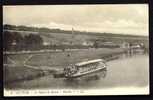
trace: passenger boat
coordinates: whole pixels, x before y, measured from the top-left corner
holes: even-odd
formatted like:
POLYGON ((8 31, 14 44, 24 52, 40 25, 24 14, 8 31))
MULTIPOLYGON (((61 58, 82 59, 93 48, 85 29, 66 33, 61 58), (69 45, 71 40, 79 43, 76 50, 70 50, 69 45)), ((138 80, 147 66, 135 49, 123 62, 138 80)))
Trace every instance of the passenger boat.
POLYGON ((73 65, 67 66, 69 67, 64 68, 64 77, 69 78, 76 78, 80 77, 89 76, 98 75, 100 72, 105 71, 106 71, 106 65, 104 60, 102 59, 94 59, 96 60, 91 60, 78 63, 77 63, 73 65))

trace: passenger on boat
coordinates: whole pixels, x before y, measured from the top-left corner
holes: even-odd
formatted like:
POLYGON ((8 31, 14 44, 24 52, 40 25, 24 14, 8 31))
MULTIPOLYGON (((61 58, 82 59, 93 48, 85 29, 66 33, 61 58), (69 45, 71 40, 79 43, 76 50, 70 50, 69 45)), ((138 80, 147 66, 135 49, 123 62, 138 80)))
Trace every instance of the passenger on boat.
POLYGON ((64 69, 64 73, 65 75, 70 76, 77 72, 78 70, 78 68, 76 67, 77 66, 71 65, 65 68, 64 69))

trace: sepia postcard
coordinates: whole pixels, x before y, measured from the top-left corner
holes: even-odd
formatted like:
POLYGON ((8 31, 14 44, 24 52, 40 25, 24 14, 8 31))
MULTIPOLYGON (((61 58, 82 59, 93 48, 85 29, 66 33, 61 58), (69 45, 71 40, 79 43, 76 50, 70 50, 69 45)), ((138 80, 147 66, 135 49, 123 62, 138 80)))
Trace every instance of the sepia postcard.
POLYGON ((65 95, 69 96, 80 95, 149 95, 149 21, 148 4, 96 4, 90 5, 17 5, 3 6, 3 70, 4 96, 61 96, 65 95))

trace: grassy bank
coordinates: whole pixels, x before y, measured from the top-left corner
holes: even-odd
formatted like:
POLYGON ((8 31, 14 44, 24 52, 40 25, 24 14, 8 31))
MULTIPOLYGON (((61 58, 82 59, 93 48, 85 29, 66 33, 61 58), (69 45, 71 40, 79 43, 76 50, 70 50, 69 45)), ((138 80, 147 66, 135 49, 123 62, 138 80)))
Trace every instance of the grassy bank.
MULTIPOLYGON (((24 80, 29 80, 46 75, 55 72, 51 70, 46 71, 42 70, 46 68, 42 68, 46 66, 53 68, 62 69, 70 64, 73 64, 79 62, 88 60, 101 58, 105 57, 122 52, 124 51, 120 48, 116 49, 100 48, 102 49, 85 49, 74 51, 64 52, 60 52, 37 54, 33 54, 33 56, 25 63, 28 65, 34 66, 39 68, 38 69, 34 69, 23 66, 23 62, 31 55, 26 54, 16 55, 9 55, 8 57, 13 60, 16 64, 16 66, 14 67, 4 66, 4 82, 7 83, 19 81, 24 80)), ((6 63, 8 62, 6 58, 5 64, 6 63)))
POLYGON ((11 84, 13 82, 25 81, 30 80, 41 77, 47 75, 51 73, 54 73, 54 71, 49 71, 37 70, 30 68, 20 66, 12 67, 5 66, 4 69, 4 74, 3 81, 4 79, 4 84, 7 85, 11 84))
POLYGON ((11 67, 7 66, 4 66, 4 83, 7 83, 5 84, 12 82, 24 80, 29 80, 34 78, 39 77, 44 75, 43 71, 39 70, 36 70, 20 66, 11 67))
POLYGON ((98 49, 83 49, 75 51, 63 52, 53 53, 49 53, 39 54, 33 55, 33 56, 27 63, 28 65, 39 66, 44 66, 57 67, 59 67, 57 68, 62 67, 62 68, 69 65, 70 64, 72 64, 83 61, 95 59, 102 58, 108 55, 114 54, 118 53, 123 52, 123 49, 118 48, 116 49, 100 48, 98 49))

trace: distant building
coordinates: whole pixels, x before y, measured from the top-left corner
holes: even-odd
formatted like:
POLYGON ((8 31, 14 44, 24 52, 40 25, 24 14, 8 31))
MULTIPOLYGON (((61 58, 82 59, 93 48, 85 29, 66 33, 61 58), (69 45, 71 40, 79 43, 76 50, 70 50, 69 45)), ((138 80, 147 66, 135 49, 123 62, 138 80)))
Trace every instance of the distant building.
POLYGON ((98 47, 111 48, 119 48, 121 46, 118 44, 114 43, 110 41, 105 42, 99 41, 96 42, 98 47))
POLYGON ((62 42, 62 44, 67 45, 71 45, 71 43, 69 42, 62 42))
POLYGON ((120 48, 129 48, 130 46, 131 45, 127 42, 123 42, 120 46, 120 48))
POLYGON ((46 46, 50 45, 50 43, 48 42, 43 42, 43 45, 46 46))
POLYGON ((82 44, 82 45, 87 46, 92 46, 94 43, 90 41, 84 41, 82 44))
POLYGON ((16 45, 17 44, 15 40, 12 42, 12 45, 16 45))
POLYGON ((134 43, 130 46, 133 48, 140 48, 144 46, 144 44, 142 43, 134 43))

